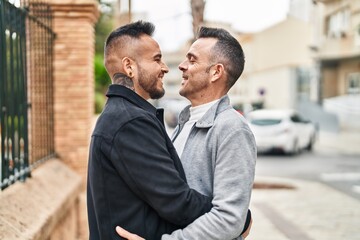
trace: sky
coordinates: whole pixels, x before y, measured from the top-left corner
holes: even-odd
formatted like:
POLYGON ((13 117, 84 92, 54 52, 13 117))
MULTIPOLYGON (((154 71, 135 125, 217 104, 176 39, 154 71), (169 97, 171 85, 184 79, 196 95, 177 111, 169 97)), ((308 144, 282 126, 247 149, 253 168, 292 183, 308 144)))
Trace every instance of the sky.
MULTIPOLYGON (((206 0, 206 3, 204 16, 206 21, 222 22, 230 24, 236 30, 243 32, 255 32, 260 31, 285 19, 289 6, 289 0, 206 0)), ((132 0, 132 12, 137 14, 138 18, 144 19, 152 22, 156 25, 156 30, 154 37, 159 43, 163 51, 172 51, 181 46, 187 40, 191 38, 192 34, 192 20, 191 15, 190 0, 132 0)), ((122 0, 122 4, 121 9, 126 12, 128 0, 122 0)))

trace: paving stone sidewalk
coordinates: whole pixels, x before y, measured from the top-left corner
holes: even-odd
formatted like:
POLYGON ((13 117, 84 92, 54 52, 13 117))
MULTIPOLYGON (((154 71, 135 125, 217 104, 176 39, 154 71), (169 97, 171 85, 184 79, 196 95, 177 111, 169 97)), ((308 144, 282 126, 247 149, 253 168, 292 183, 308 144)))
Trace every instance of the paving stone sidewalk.
POLYGON ((308 181, 290 179, 266 177, 257 177, 255 182, 260 183, 284 184, 295 188, 291 189, 254 189, 251 202, 251 207, 253 215, 253 224, 251 233, 247 239, 250 240, 322 240, 335 239, 360 240, 360 201, 345 194, 320 183, 308 181))
MULTIPOLYGON (((275 184, 293 187, 293 189, 254 189, 252 194, 251 205, 253 216, 253 223, 252 230, 247 240, 326 240, 331 239, 360 240, 360 201, 319 182, 283 178, 255 176, 255 184, 275 184)), ((320 132, 318 137, 318 141, 313 151, 323 154, 342 154, 359 156, 360 162, 360 131, 343 131, 338 133, 320 132)))
POLYGON ((336 153, 350 155, 358 155, 360 158, 360 130, 355 130, 351 131, 341 131, 337 133, 329 132, 319 132, 316 145, 315 143, 315 151, 319 151, 323 153, 336 153))

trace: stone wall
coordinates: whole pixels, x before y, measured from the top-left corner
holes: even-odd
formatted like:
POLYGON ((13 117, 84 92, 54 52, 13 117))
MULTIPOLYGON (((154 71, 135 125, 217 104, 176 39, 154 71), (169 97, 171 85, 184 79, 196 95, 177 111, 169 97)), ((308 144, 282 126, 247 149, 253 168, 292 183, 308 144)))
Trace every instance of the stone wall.
POLYGON ((31 239, 35 240, 40 239, 49 239, 53 240, 68 239, 78 239, 79 233, 78 225, 79 223, 79 207, 80 195, 82 191, 82 181, 81 177, 62 162, 54 159, 48 161, 40 167, 32 172, 32 177, 27 179, 25 183, 18 182, 4 190, 0 195, 0 239, 31 239))

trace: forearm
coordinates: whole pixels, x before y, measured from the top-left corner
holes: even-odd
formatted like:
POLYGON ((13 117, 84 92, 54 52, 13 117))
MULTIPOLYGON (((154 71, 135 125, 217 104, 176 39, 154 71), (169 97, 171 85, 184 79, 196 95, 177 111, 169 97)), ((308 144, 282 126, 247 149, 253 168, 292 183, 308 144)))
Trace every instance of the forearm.
POLYGON ((225 214, 221 213, 220 214, 217 210, 214 209, 196 220, 185 228, 175 231, 169 235, 163 235, 161 240, 175 240, 196 239, 217 240, 221 240, 242 239, 240 235, 242 228, 242 224, 239 222, 232 222, 230 223, 221 218, 225 214))

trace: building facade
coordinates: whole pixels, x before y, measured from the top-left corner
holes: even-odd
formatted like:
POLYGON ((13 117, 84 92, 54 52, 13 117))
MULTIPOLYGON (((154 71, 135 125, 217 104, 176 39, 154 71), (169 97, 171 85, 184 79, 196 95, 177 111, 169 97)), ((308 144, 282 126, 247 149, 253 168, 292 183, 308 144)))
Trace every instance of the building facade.
POLYGON ((320 101, 326 110, 335 113, 339 118, 341 127, 347 129, 360 129, 360 0, 317 0, 316 2, 323 7, 323 11, 320 17, 321 23, 321 27, 318 32, 318 43, 316 57, 320 73, 320 101))
POLYGON ((298 99, 305 97, 308 99, 312 99, 316 98, 316 82, 314 79, 314 62, 312 58, 312 51, 310 47, 312 43, 312 28, 311 24, 302 20, 289 16, 287 19, 275 25, 260 32, 256 33, 239 36, 239 40, 244 49, 246 61, 245 70, 243 75, 238 82, 231 94, 243 96, 239 101, 246 101, 264 108, 296 108, 298 99))

